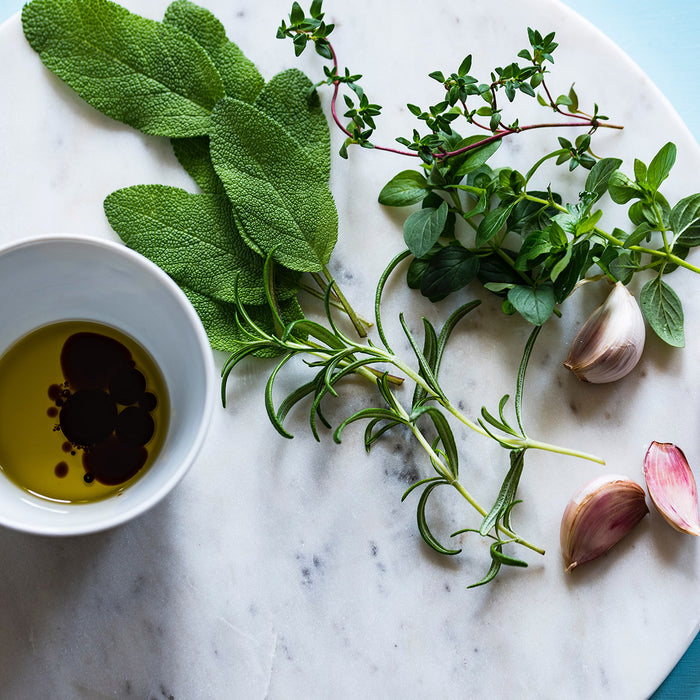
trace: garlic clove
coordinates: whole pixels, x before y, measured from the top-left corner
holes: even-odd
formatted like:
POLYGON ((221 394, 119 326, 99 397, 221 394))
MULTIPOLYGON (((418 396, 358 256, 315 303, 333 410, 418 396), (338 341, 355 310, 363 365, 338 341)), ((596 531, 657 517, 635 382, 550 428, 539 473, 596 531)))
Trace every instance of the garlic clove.
POLYGON ((671 443, 661 443, 653 441, 647 451, 644 461, 645 478, 651 499, 663 518, 676 530, 697 536, 700 535, 700 517, 696 484, 692 471, 682 450, 671 443))
POLYGON ((581 487, 574 495, 564 511, 560 531, 561 549, 567 573, 571 572, 574 568, 605 553, 637 525, 649 511, 645 499, 645 492, 640 485, 624 476, 606 475, 597 478, 581 487))
POLYGON ((641 310, 635 298, 622 283, 617 282, 603 304, 592 313, 580 329, 574 339, 564 365, 569 369, 582 381, 593 383, 604 383, 616 381, 627 375, 637 364, 643 351, 645 339, 645 325, 641 310))

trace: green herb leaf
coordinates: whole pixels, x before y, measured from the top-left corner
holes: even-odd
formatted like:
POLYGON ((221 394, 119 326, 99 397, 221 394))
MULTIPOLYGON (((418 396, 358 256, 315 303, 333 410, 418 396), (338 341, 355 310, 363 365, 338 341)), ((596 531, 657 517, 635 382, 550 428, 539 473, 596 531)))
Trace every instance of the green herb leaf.
POLYGON ((226 196, 225 190, 211 162, 209 140, 207 136, 170 139, 173 150, 179 162, 203 192, 226 196))
POLYGON ((174 0, 167 9, 163 21, 190 36, 205 50, 221 77, 225 94, 230 97, 253 103, 263 86, 264 80, 253 63, 243 53, 238 46, 227 38, 224 26, 210 11, 187 0, 174 0))
POLYGON ((538 264, 549 254, 553 247, 549 233, 545 230, 537 230, 530 233, 523 242, 515 262, 515 269, 525 271, 534 267, 538 264))
POLYGON ((282 126, 257 108, 241 101, 225 98, 217 104, 212 116, 211 150, 213 163, 231 201, 241 236, 257 252, 263 255, 271 254, 276 261, 292 270, 313 272, 322 270, 327 263, 337 238, 338 217, 334 202, 327 183, 320 181, 316 164, 282 126))
MULTIPOLYGON (((224 302, 260 305, 266 302, 263 279, 263 260, 248 248, 238 235, 229 204, 225 197, 206 194, 193 194, 177 188, 160 185, 140 185, 119 190, 109 195, 104 202, 105 213, 111 226, 126 244, 160 266, 179 284, 203 295, 224 302)), ((287 278, 286 285, 280 285, 276 290, 277 294, 287 298, 294 294, 294 287, 287 278)))
POLYGON ((404 170, 396 175, 384 186, 379 195, 379 203, 388 206, 400 207, 415 204, 421 201, 429 194, 431 190, 429 185, 422 173, 412 170, 404 170))
POLYGON ((685 245, 690 246, 700 245, 700 192, 682 199, 674 206, 671 212, 670 219, 671 228, 678 237, 678 241, 685 245))
MULTIPOLYGON (((496 140, 469 151, 464 154, 452 157, 449 162, 451 167, 456 170, 455 177, 462 177, 477 170, 485 164, 493 154, 497 151, 501 144, 501 140, 496 140)), ((456 143, 453 148, 455 151, 466 147, 484 140, 483 136, 478 135, 466 138, 456 143)))
POLYGON ((506 222, 517 201, 517 200, 505 205, 502 203, 492 210, 482 219, 477 230, 476 237, 476 244, 478 248, 490 240, 502 229, 506 222))
POLYGON ((209 131, 211 109, 224 93, 222 80, 206 52, 194 39, 170 26, 141 17, 108 0, 34 0, 23 8, 22 19, 25 36, 46 66, 90 104, 108 116, 149 134, 177 137, 204 135, 209 131))
POLYGON ((673 289, 658 276, 645 284, 640 293, 640 306, 645 317, 657 335, 665 342, 674 347, 685 347, 684 327, 684 316, 681 301, 673 289))
POLYGON ((647 173, 647 182, 652 189, 657 190, 660 185, 668 176, 675 162, 677 150, 674 143, 668 141, 654 157, 649 165, 647 173))
POLYGON ((447 202, 443 201, 438 208, 427 207, 413 213, 405 220, 403 229, 405 242, 412 253, 418 258, 428 253, 440 236, 447 220, 448 208, 447 202))
POLYGON ((552 313, 555 305, 555 296, 552 284, 547 283, 537 287, 533 287, 522 285, 511 288, 508 292, 508 300, 513 306, 526 320, 534 325, 541 325, 545 323, 552 313))
POLYGON ((592 201, 597 201, 607 192, 609 180, 611 176, 622 164, 622 160, 617 158, 602 158, 591 168, 585 184, 585 190, 592 193, 596 198, 592 201))
POLYGON ((314 164, 322 181, 327 182, 330 174, 331 155, 330 132, 317 92, 313 88, 312 82, 301 70, 289 69, 275 75, 264 87, 255 101, 255 107, 280 124, 298 143, 306 152, 314 164))
MULTIPOLYGON (((213 349, 229 352, 240 350, 241 344, 250 339, 241 329, 237 321, 237 308, 235 304, 226 303, 203 294, 181 284, 180 287, 190 301, 201 320, 213 349)), ((274 320, 268 304, 262 305, 246 306, 246 312, 262 330, 272 334, 275 329, 274 320)), ((280 303, 279 313, 288 324, 303 317, 303 312, 295 297, 280 303)), ((262 345, 251 354, 257 357, 275 357, 280 351, 271 346, 262 345)))
POLYGON ((629 178, 620 171, 616 170, 610 176, 608 182, 608 187, 612 200, 618 204, 624 204, 634 198, 638 198, 642 196, 642 190, 629 178))
POLYGON ((457 244, 444 247, 430 259, 428 267, 423 273, 420 285, 421 293, 433 301, 437 301, 444 298, 453 292, 463 288, 475 277, 479 269, 479 258, 461 245, 457 244))

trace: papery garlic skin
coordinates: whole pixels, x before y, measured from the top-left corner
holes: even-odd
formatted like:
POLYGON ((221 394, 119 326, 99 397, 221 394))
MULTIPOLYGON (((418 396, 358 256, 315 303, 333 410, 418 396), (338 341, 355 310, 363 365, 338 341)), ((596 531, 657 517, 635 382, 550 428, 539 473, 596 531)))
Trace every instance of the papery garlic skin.
POLYGON ((574 568, 605 553, 634 528, 649 511, 646 503, 644 490, 640 485, 624 476, 606 475, 597 478, 581 487, 574 495, 564 511, 560 531, 560 540, 562 553, 567 573, 571 572, 574 568))
POLYGON ((672 443, 661 443, 653 441, 645 454, 644 466, 645 478, 650 497, 661 515, 675 530, 700 537, 700 517, 697 488, 694 476, 683 451, 672 443))
POLYGON ((637 364, 642 354, 645 341, 645 324, 641 310, 635 298, 621 282, 617 282, 603 304, 592 313, 580 329, 574 339, 564 365, 569 369, 582 381, 593 383, 604 383, 616 381, 627 375, 637 364))

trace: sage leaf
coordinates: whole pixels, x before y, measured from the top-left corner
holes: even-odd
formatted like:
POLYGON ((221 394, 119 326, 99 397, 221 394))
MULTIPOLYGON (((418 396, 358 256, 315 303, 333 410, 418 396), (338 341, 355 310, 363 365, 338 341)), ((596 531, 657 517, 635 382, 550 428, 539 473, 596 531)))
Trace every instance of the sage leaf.
POLYGON ((678 242, 688 246, 695 246, 700 244, 700 192, 681 199, 673 208, 671 212, 670 219, 671 227, 675 234, 678 238, 678 242))
POLYGON ((221 77, 203 48, 192 38, 172 27, 131 13, 110 0, 34 0, 23 7, 22 20, 25 37, 47 67, 91 105, 108 116, 149 134, 176 137, 203 135, 208 132, 211 110, 224 93, 221 77))
MULTIPOLYGON (((227 197, 207 194, 192 194, 178 188, 161 185, 139 185, 118 190, 105 198, 104 207, 109 223, 126 244, 157 264, 179 284, 199 293, 223 302, 235 303, 237 299, 244 304, 265 304, 266 300, 263 279, 263 260, 251 250, 238 235, 227 197)), ((276 290, 281 297, 287 298, 294 294, 294 287, 288 278, 286 284, 280 283, 276 290)))
POLYGON ((225 95, 248 102, 253 102, 264 86, 264 80, 252 61, 245 56, 238 46, 227 38, 224 26, 210 11, 187 0, 174 0, 167 9, 164 18, 164 23, 172 26, 193 38, 206 52, 220 76, 225 95))
POLYGON ((508 291, 508 300, 513 306, 528 322, 538 326, 544 324, 548 319, 553 311, 555 304, 555 296, 553 286, 548 283, 538 287, 534 287, 522 285, 515 286, 508 291))
POLYGON ((309 156, 281 125, 256 107, 238 100, 223 98, 212 112, 211 152, 213 165, 225 188, 231 202, 240 234, 249 246, 264 257, 269 254, 281 265, 300 272, 321 271, 328 262, 337 238, 338 216, 328 183, 320 181, 315 164, 309 156))
POLYGON ((311 80, 301 71, 296 69, 289 69, 275 75, 264 87, 255 101, 255 106, 280 124, 298 143, 306 152, 314 164, 322 181, 327 182, 330 175, 331 155, 330 130, 321 106, 320 100, 311 80))
POLYGON ((656 334, 665 342, 674 347, 685 347, 684 326, 684 316, 681 301, 673 289, 659 277, 655 277, 644 285, 640 293, 640 307, 645 317, 656 334))
POLYGON ((403 229, 405 242, 410 251, 418 258, 422 257, 429 252, 440 236, 445 226, 447 220, 448 206, 444 200, 438 208, 427 207, 413 213, 405 220, 403 229))
POLYGON ((430 192, 430 186, 425 178, 421 173, 414 170, 404 170, 392 178, 381 190, 378 200, 380 204, 397 207, 412 205, 422 201, 430 192))
POLYGON ((223 185, 215 170, 211 161, 209 140, 207 136, 171 139, 171 143, 175 155, 179 162, 203 192, 213 194, 226 195, 223 185))
MULTIPOLYGON (((274 76, 257 96, 255 106, 279 123, 292 136, 314 161, 321 181, 327 181, 330 175, 330 132, 316 92, 309 94, 312 83, 301 71, 291 69, 274 76)), ((223 194, 225 190, 211 162, 209 138, 205 136, 186 139, 171 139, 174 151, 178 160, 204 192, 223 194)))
MULTIPOLYGON (((236 305, 217 300, 183 285, 179 285, 194 308, 202 322, 212 348, 219 351, 233 352, 240 349, 242 343, 249 339, 240 328, 237 322, 237 309, 236 305)), ((269 305, 247 305, 245 310, 254 322, 263 330, 269 333, 274 333, 274 321, 269 305)), ((291 299, 281 302, 279 312, 285 322, 289 323, 303 318, 303 313, 296 299, 291 299)), ((252 354, 258 357, 272 357, 279 354, 269 348, 262 348, 252 354)))

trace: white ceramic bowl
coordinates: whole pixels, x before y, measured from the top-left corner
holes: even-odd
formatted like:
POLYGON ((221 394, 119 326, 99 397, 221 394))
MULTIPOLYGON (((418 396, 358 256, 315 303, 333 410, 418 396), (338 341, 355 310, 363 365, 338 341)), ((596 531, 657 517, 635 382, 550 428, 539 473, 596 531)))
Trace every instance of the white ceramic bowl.
POLYGON ((77 535, 110 528, 141 514, 162 499, 183 477, 200 449, 209 424, 215 400, 216 380, 212 353, 205 332, 195 311, 177 285, 158 267, 140 255, 117 243, 69 235, 61 235, 23 240, 0 250, 0 356, 18 339, 37 327, 65 319, 86 319, 115 327, 133 338, 147 350, 160 368, 168 388, 170 407, 169 425, 164 444, 154 462, 140 478, 117 496, 86 504, 59 504, 33 496, 0 474, 0 524, 26 532, 48 535, 77 535))

